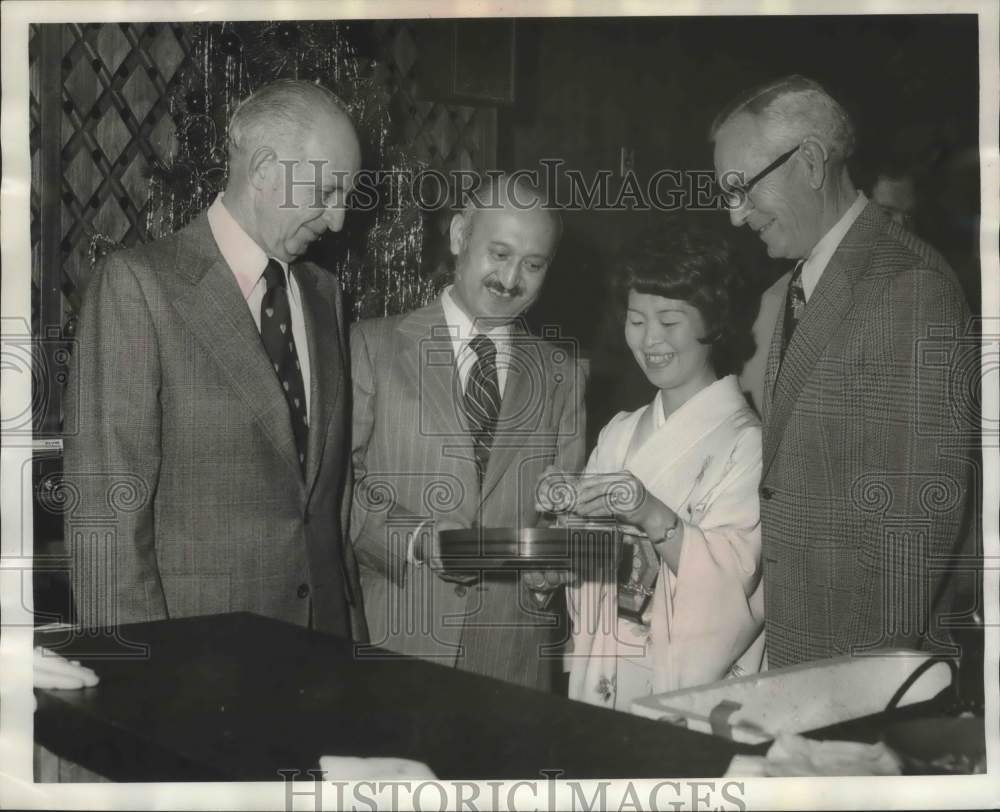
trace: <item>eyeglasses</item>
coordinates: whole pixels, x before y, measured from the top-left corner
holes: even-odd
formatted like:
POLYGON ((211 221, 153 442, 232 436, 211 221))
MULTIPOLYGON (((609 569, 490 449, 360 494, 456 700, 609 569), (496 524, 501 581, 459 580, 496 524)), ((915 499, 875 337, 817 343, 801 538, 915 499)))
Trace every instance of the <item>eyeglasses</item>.
MULTIPOLYGON (((720 182, 725 197, 727 209, 734 210, 742 208, 748 200, 751 189, 768 175, 782 166, 797 152, 801 145, 801 143, 781 155, 745 183, 737 181, 731 182, 727 180, 720 182)), ((726 173, 730 175, 739 173, 726 173)))

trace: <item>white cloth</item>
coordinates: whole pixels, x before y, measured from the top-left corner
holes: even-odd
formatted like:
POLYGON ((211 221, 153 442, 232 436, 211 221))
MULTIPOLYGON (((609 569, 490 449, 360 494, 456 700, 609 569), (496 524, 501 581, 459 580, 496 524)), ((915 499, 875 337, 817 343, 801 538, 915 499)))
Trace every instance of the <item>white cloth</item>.
POLYGON ((774 742, 765 756, 735 755, 724 777, 745 777, 754 776, 777 777, 806 776, 848 776, 901 775, 903 764, 898 755, 882 742, 871 744, 847 741, 827 740, 813 740, 792 734, 782 734, 774 742))
MULTIPOLYGON (((223 257, 234 274, 259 332, 261 303, 267 288, 263 275, 269 259, 266 253, 245 231, 230 213, 223 203, 223 196, 221 192, 206 213, 213 237, 223 257)), ((294 275, 289 273, 287 263, 275 258, 281 265, 285 273, 292 324, 292 334, 300 367, 305 392, 310 394, 311 374, 309 348, 299 287, 294 275)), ((306 416, 308 421, 310 413, 310 397, 306 397, 306 416)))
POLYGON ((375 781, 422 781, 427 780, 436 781, 437 777, 426 764, 414 760, 390 757, 364 757, 320 756, 319 765, 327 781, 360 781, 364 780, 375 781))
POLYGON ((809 300, 822 274, 839 245, 865 206, 868 201, 863 192, 859 192, 857 198, 840 219, 815 245, 803 265, 801 278, 806 302, 809 300))
POLYGON ((496 361, 499 392, 503 397, 510 359, 511 328, 509 323, 495 326, 488 330, 476 329, 474 323, 455 301, 453 297, 453 285, 449 285, 442 294, 441 299, 447 327, 452 339, 454 355, 462 391, 464 392, 469 373, 478 356, 468 344, 477 333, 485 333, 495 344, 497 351, 496 361))
POLYGON ((643 625, 623 618, 608 622, 617 616, 617 591, 594 578, 568 590, 573 629, 572 652, 568 654, 570 698, 626 711, 639 696, 712 682, 731 674, 753 673, 760 670, 763 653, 763 596, 760 584, 760 535, 758 489, 762 463, 760 423, 741 393, 735 376, 728 376, 701 390, 667 418, 638 449, 630 449, 634 433, 646 409, 662 409, 659 396, 648 406, 631 413, 620 413, 604 427, 586 468, 586 473, 610 473, 628 469, 656 497, 678 514, 684 526, 677 576, 663 562, 643 625))

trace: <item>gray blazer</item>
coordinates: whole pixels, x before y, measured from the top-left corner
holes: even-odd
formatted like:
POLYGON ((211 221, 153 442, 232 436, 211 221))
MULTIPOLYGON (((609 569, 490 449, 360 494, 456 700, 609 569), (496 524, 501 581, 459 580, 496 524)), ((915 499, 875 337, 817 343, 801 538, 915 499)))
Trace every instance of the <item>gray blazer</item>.
MULTIPOLYGON (((763 404, 763 463, 761 497, 765 615, 769 667, 776 667, 885 646, 931 646, 949 641, 947 631, 935 626, 933 610, 945 586, 944 559, 961 541, 972 476, 969 450, 976 441, 960 363, 969 361, 960 351, 970 315, 955 274, 930 247, 894 223, 876 206, 869 203, 849 230, 819 280, 779 366, 782 330, 774 329, 767 362, 763 404)), ((979 351, 974 349, 970 372, 978 369, 979 351)))
POLYGON ((345 525, 349 483, 349 386, 339 286, 336 277, 304 261, 292 266, 302 293, 311 362, 310 425, 305 476, 299 467, 287 406, 251 314, 232 272, 218 250, 204 212, 189 226, 163 240, 110 254, 87 287, 81 312, 66 405, 66 539, 73 558, 73 585, 79 621, 87 627, 237 611, 249 611, 357 639, 367 637, 357 572, 345 525))
POLYGON ((535 509, 535 485, 541 471, 551 463, 577 472, 582 466, 584 454, 584 368, 566 342, 551 342, 516 332, 496 437, 480 492, 470 438, 462 412, 451 339, 446 332, 443 308, 439 301, 403 316, 363 321, 352 326, 353 446, 356 486, 351 532, 358 555, 372 644, 531 687, 548 689, 556 651, 545 648, 558 640, 557 616, 541 610, 518 576, 489 575, 469 587, 443 581, 426 566, 407 565, 407 534, 424 520, 443 515, 469 526, 534 526, 540 521, 535 509))

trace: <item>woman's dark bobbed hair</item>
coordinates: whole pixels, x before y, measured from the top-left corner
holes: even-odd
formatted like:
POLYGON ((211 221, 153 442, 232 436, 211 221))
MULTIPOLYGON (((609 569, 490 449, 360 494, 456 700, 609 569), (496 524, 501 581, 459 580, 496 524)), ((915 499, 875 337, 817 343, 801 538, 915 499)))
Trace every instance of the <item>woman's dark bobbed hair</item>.
POLYGON ((618 264, 615 283, 616 301, 624 317, 630 291, 684 301, 698 310, 707 329, 701 343, 712 345, 710 359, 717 376, 740 372, 744 360, 753 352, 753 342, 746 319, 745 308, 746 299, 745 272, 726 233, 705 213, 679 213, 669 214, 654 228, 644 232, 634 247, 618 264))

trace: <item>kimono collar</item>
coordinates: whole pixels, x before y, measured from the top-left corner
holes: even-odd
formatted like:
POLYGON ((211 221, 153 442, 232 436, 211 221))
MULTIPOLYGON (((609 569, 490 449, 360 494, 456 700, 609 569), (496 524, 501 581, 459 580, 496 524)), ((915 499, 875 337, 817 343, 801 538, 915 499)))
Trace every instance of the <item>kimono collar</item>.
POLYGON ((719 419, 727 417, 739 408, 747 405, 741 392, 735 375, 729 375, 715 381, 695 394, 668 416, 664 414, 662 390, 658 390, 651 407, 653 411, 654 427, 658 431, 669 424, 672 429, 675 423, 682 423, 693 427, 695 423, 711 422, 714 428, 719 419))

